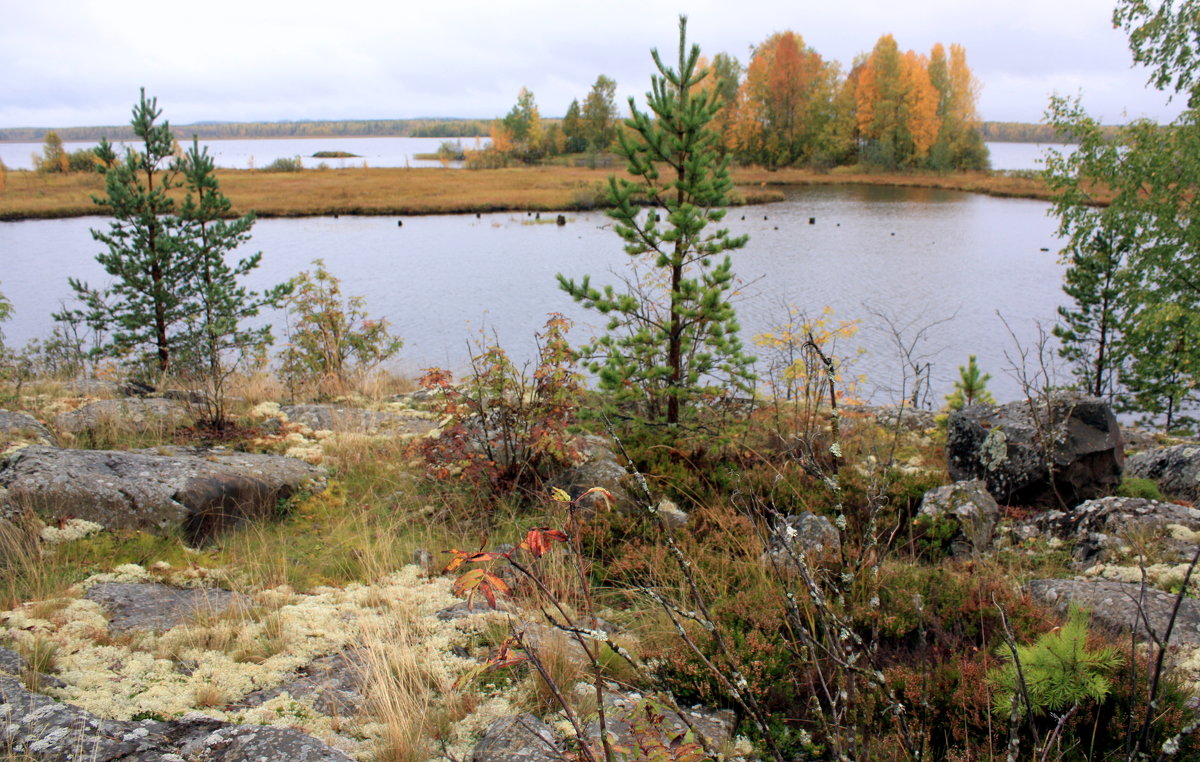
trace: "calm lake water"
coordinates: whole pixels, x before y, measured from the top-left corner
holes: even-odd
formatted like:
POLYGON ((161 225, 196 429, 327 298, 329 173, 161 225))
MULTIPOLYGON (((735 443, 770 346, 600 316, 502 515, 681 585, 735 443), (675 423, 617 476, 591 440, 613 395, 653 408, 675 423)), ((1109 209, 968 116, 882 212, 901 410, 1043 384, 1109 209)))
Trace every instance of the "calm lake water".
MULTIPOLYGON (((460 142, 466 148, 476 148, 477 139, 471 138, 456 139, 436 138, 372 137, 330 137, 323 138, 201 140, 200 145, 206 146, 218 167, 233 169, 263 168, 278 158, 301 157, 303 166, 313 169, 323 162, 332 168, 361 167, 365 161, 371 167, 442 167, 439 161, 416 159, 416 154, 436 152, 443 141, 460 142), (358 158, 312 158, 312 154, 323 151, 341 151, 355 154, 358 158)), ((11 169, 33 169, 33 154, 41 155, 43 143, 39 142, 0 142, 0 159, 11 169)), ((64 148, 69 152, 94 147, 96 142, 64 142, 64 148)), ((182 132, 177 135, 185 150, 191 145, 182 132)), ((491 139, 483 138, 477 141, 485 146, 491 139)), ((122 144, 115 145, 119 154, 122 144)))
MULTIPOLYGON (((365 160, 371 167, 440 167, 440 162, 415 159, 416 154, 435 152, 445 139, 384 137, 348 138, 317 138, 230 140, 202 140, 219 168, 244 169, 266 166, 275 159, 301 156, 304 166, 314 168, 322 161, 332 168, 361 167, 365 160), (344 151, 360 156, 353 159, 317 159, 309 157, 319 151, 344 151)), ((1041 168, 1039 161, 1048 145, 1026 143, 987 143, 993 168, 1004 170, 1028 170, 1041 168)), ((33 154, 41 154, 42 142, 0 142, 0 159, 11 169, 33 169, 33 154)), ((449 139, 469 148, 490 143, 488 138, 449 139)), ((95 146, 95 142, 68 142, 63 145, 70 152, 95 146)), ((190 145, 180 134, 185 149, 190 145)))
MULTIPOLYGON (((1063 298, 1054 223, 1045 203, 926 189, 825 186, 794 191, 785 202, 732 210, 726 221, 733 232, 750 234, 749 246, 733 254, 735 270, 743 281, 738 307, 746 339, 783 321, 789 304, 815 315, 829 305, 837 318, 861 320, 860 334, 840 345, 844 352, 866 349, 856 368, 867 375, 869 394, 880 402, 898 385, 900 364, 889 332, 877 313, 888 314, 910 334, 937 321, 917 350, 931 362, 936 385, 944 393, 970 353, 995 377, 991 385, 1001 398, 1015 398, 1020 387, 1004 372, 1016 347, 996 312, 1000 311, 1027 347, 1036 337, 1035 320, 1050 325, 1063 298)), ((251 277, 256 288, 287 279, 320 257, 343 282, 344 293, 364 296, 369 315, 387 318, 406 343, 397 365, 408 372, 432 365, 462 369, 472 337, 495 335, 517 360, 534 356, 532 336, 552 310, 577 320, 572 343, 585 342, 600 322, 557 290, 554 275, 592 275, 594 284, 618 283, 630 261, 602 212, 570 215, 568 225, 538 224, 523 214, 411 217, 400 228, 393 217, 357 217, 260 220, 255 226, 251 251, 264 251, 263 264, 251 277)), ((12 300, 16 315, 2 328, 11 346, 49 333, 51 312, 72 295, 65 278, 70 274, 100 286, 107 278, 92 257, 100 250, 88 230, 108 225, 102 218, 0 223, 0 290, 12 300)))

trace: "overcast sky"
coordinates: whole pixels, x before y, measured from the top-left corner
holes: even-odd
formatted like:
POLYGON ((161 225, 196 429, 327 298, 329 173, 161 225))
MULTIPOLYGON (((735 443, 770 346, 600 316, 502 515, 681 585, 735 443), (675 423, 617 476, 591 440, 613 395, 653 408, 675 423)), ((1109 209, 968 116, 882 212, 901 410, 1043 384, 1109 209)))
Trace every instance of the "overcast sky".
POLYGON ((855 55, 869 50, 880 35, 892 32, 901 48, 927 52, 934 42, 961 43, 981 86, 980 111, 984 120, 1041 121, 1050 93, 1081 94, 1090 112, 1109 124, 1142 115, 1166 121, 1176 113, 1161 94, 1145 88, 1146 72, 1132 69, 1124 33, 1110 27, 1111 0, 609 0, 474 0, 446 3, 406 0, 205 0, 197 3, 139 0, 0 0, 0 127, 126 124, 140 85, 157 98, 170 122, 404 118, 443 116, 492 118, 510 109, 522 85, 534 91, 542 116, 562 116, 572 98, 582 98, 600 72, 617 80, 621 103, 648 90, 653 46, 673 56, 677 44, 676 19, 680 12, 689 15, 689 37, 709 56, 724 51, 747 63, 750 47, 777 31, 796 31, 824 57, 849 65, 855 55))

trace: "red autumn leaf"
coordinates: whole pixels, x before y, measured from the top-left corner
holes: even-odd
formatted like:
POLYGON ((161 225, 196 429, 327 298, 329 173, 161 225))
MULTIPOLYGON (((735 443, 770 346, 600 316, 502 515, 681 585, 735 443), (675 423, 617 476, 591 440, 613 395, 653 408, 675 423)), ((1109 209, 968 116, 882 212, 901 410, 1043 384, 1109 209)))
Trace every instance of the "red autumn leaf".
POLYGON ((529 530, 525 539, 519 546, 529 551, 534 558, 539 558, 549 550, 553 541, 566 542, 568 537, 564 532, 546 527, 540 527, 529 530))

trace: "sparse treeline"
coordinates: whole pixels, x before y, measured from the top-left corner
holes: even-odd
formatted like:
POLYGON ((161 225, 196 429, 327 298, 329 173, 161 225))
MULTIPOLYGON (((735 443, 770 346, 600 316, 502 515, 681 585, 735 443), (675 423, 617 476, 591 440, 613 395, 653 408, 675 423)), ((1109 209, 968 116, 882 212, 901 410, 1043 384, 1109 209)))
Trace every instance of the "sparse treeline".
MULTIPOLYGON (((963 46, 936 44, 928 54, 901 51, 892 35, 883 35, 869 54, 859 57, 846 73, 838 62, 826 61, 796 33, 788 31, 774 34, 753 49, 748 66, 724 53, 715 56, 700 87, 716 91, 720 107, 714 122, 723 152, 737 163, 775 168, 794 166, 821 168, 855 164, 884 169, 929 169, 942 170, 986 168, 988 161, 977 106, 979 85, 968 66, 963 46)), ((538 161, 561 153, 596 152, 611 149, 622 126, 614 100, 616 83, 602 74, 582 103, 573 100, 562 123, 540 119, 533 93, 523 87, 512 111, 491 124, 492 147, 468 157, 472 167, 490 167, 538 161)))
MULTIPOLYGON (((1061 133, 1054 124, 1044 123, 1038 124, 1014 122, 983 122, 981 130, 985 141, 998 142, 1040 143, 1055 144, 1066 142, 1071 143, 1081 142, 1079 136, 1061 133)), ((1102 134, 1109 138, 1115 138, 1121 130, 1119 126, 1112 125, 1099 127, 1102 134)))
MULTIPOLYGON (((179 127, 182 133, 204 139, 294 137, 360 136, 375 137, 475 137, 488 135, 488 119, 438 119, 346 120, 255 122, 206 122, 179 127)), ((34 127, 0 129, 0 141, 44 141, 51 132, 64 141, 98 140, 101 136, 117 141, 136 141, 136 137, 129 125, 115 126, 70 127, 55 129, 34 127)))

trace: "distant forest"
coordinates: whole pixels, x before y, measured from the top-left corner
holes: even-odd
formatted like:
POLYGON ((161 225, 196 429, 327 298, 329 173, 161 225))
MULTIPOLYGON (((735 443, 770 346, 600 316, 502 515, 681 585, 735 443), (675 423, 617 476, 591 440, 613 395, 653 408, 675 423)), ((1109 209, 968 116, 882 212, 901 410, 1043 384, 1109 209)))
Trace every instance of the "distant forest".
MULTIPOLYGON (((468 138, 488 136, 492 119, 450 119, 431 119, 244 122, 205 122, 187 125, 172 125, 177 134, 208 139, 316 137, 415 137, 468 138)), ((117 126, 0 128, 0 141, 34 142, 43 140, 48 131, 55 131, 63 141, 92 141, 104 136, 112 140, 127 140, 133 137, 130 126, 117 126)), ((984 141, 999 142, 1053 143, 1064 141, 1057 137, 1052 126, 1034 123, 983 121, 981 128, 984 141)), ((1116 126, 1103 128, 1115 132, 1116 126)))
MULTIPOLYGON (((403 119, 397 120, 282 121, 276 122, 207 122, 188 125, 172 125, 177 134, 189 137, 193 135, 205 139, 318 137, 415 137, 468 138, 488 136, 492 120, 478 119, 403 119)), ((34 142, 43 140, 47 131, 55 131, 63 141, 90 141, 105 137, 111 140, 126 140, 133 137, 129 125, 104 127, 100 126, 55 128, 41 127, 17 128, 0 128, 0 141, 34 142)), ((1050 125, 1031 123, 984 121, 981 128, 984 140, 994 142, 1062 143, 1050 125)), ((1116 127, 1104 128, 1115 131, 1116 127)))
MULTIPOLYGON (((187 125, 172 125, 173 130, 181 139, 195 136, 206 139, 318 137, 419 137, 464 138, 487 136, 491 120, 441 119, 356 120, 252 122, 205 122, 187 125)), ((131 126, 119 126, 0 128, 0 141, 42 141, 48 131, 55 131, 63 141, 90 141, 105 137, 111 140, 127 140, 133 138, 131 126)))

